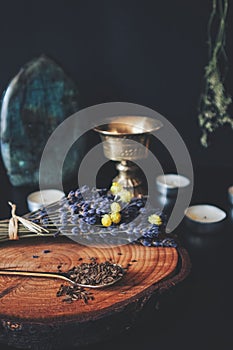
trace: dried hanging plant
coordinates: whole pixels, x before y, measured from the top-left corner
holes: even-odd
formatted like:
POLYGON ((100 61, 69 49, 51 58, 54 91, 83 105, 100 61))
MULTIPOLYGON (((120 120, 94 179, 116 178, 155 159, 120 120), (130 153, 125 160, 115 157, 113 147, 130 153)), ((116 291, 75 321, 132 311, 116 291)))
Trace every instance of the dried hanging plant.
POLYGON ((198 117, 200 126, 202 130, 201 144, 206 147, 208 146, 208 136, 212 133, 219 127, 225 124, 230 124, 233 129, 233 120, 228 113, 228 106, 232 101, 231 97, 226 95, 223 83, 227 68, 227 58, 225 50, 225 40, 226 18, 228 10, 228 0, 213 0, 213 5, 208 24, 208 34, 209 62, 205 68, 205 73, 204 77, 205 81, 205 86, 204 91, 200 98, 199 113, 198 117), (216 31, 215 38, 212 38, 213 25, 216 25, 216 31), (225 69, 222 74, 221 69, 225 69))

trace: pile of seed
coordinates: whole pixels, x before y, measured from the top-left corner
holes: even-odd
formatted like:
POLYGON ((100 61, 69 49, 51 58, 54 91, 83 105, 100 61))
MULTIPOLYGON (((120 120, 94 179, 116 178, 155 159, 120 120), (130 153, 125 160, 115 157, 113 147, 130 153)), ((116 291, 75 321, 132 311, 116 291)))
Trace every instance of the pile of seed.
POLYGON ((74 267, 67 272, 67 276, 73 281, 78 284, 97 286, 100 285, 106 285, 115 281, 123 276, 123 270, 121 266, 113 263, 109 261, 107 261, 100 263, 97 262, 96 258, 91 258, 91 263, 83 263, 79 265, 74 267))
POLYGON ((107 261, 100 263, 98 263, 96 258, 90 258, 90 263, 83 263, 79 265, 75 266, 66 273, 69 278, 76 283, 72 286, 61 285, 57 293, 58 297, 62 296, 66 296, 66 298, 62 300, 69 303, 81 299, 86 303, 88 303, 88 300, 93 300, 94 298, 91 293, 87 292, 84 287, 77 286, 79 284, 95 286, 105 286, 112 283, 117 280, 123 276, 124 271, 120 265, 107 261))

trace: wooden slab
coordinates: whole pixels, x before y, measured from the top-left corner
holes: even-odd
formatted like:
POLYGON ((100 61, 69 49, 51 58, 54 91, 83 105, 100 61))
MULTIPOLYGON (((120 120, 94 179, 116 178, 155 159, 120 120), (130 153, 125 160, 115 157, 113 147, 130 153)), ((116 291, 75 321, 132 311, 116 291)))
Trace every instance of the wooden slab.
MULTIPOLYGON (((51 326, 60 332, 67 332, 67 324, 80 329, 80 325, 95 324, 94 320, 103 320, 117 313, 121 313, 127 309, 127 314, 130 309, 129 318, 131 318, 133 311, 152 295, 158 283, 176 273, 178 258, 177 248, 152 248, 132 244, 103 248, 99 247, 83 246, 65 237, 56 238, 43 238, 39 237, 1 243, 0 252, 0 268, 39 271, 57 272, 60 264, 64 272, 81 262, 90 262, 91 257, 96 257, 98 262, 109 260, 128 268, 127 273, 120 282, 108 288, 99 290, 91 290, 95 299, 86 304, 81 300, 68 304, 62 301, 62 297, 57 298, 56 294, 60 286, 66 282, 56 279, 15 276, 0 276, 0 340, 18 346, 22 343, 26 349, 28 343, 33 348, 33 344, 43 343, 43 334, 46 333, 46 349, 49 343, 53 343, 52 338, 48 341, 48 335, 46 329, 50 326, 50 335, 52 335, 51 326), (35 327, 37 333, 36 337, 28 331, 29 327, 35 327), (11 337, 11 331, 15 333, 16 328, 18 333, 11 337), (5 338, 1 331, 1 326, 5 331, 5 338)), ((77 340, 72 340, 78 344, 85 343, 76 332, 77 340)), ((89 341, 97 336, 89 335, 89 341)), ((129 319, 125 315, 125 320, 129 319)))

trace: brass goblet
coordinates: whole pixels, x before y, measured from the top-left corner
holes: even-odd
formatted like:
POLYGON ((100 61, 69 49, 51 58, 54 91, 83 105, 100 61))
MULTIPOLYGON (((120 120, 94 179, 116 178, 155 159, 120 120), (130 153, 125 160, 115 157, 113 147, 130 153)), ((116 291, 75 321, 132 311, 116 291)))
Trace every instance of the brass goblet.
POLYGON ((104 141, 103 146, 104 155, 109 159, 118 162, 116 166, 119 173, 117 177, 113 179, 122 185, 126 189, 131 191, 134 196, 137 196, 144 193, 141 179, 138 175, 138 166, 133 161, 145 158, 147 157, 149 144, 149 137, 151 132, 159 129, 162 127, 162 123, 158 120, 152 118, 141 116, 122 116, 118 117, 114 117, 107 120, 106 123, 95 127, 94 130, 100 134, 102 140, 104 141))

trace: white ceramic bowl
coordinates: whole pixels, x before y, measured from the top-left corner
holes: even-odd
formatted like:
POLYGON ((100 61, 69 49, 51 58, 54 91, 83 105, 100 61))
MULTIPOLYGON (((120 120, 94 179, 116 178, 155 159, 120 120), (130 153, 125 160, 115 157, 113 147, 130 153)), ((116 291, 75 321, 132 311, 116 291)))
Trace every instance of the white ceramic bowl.
POLYGON ((195 205, 191 206, 185 210, 185 215, 187 226, 193 231, 197 233, 209 233, 214 232, 222 228, 223 226, 224 221, 226 217, 226 212, 219 208, 215 206, 207 204, 202 204, 198 205, 195 205))
POLYGON ((164 195, 170 196, 174 196, 178 193, 178 189, 182 190, 186 188, 190 183, 190 180, 186 177, 181 175, 175 174, 163 174, 165 175, 161 175, 157 176, 156 181, 157 188, 160 193, 164 195))
POLYGON ((32 193, 28 195, 27 199, 28 207, 30 211, 34 211, 39 209, 44 206, 48 205, 55 202, 59 200, 66 195, 62 191, 55 189, 47 189, 45 190, 37 191, 32 193))

